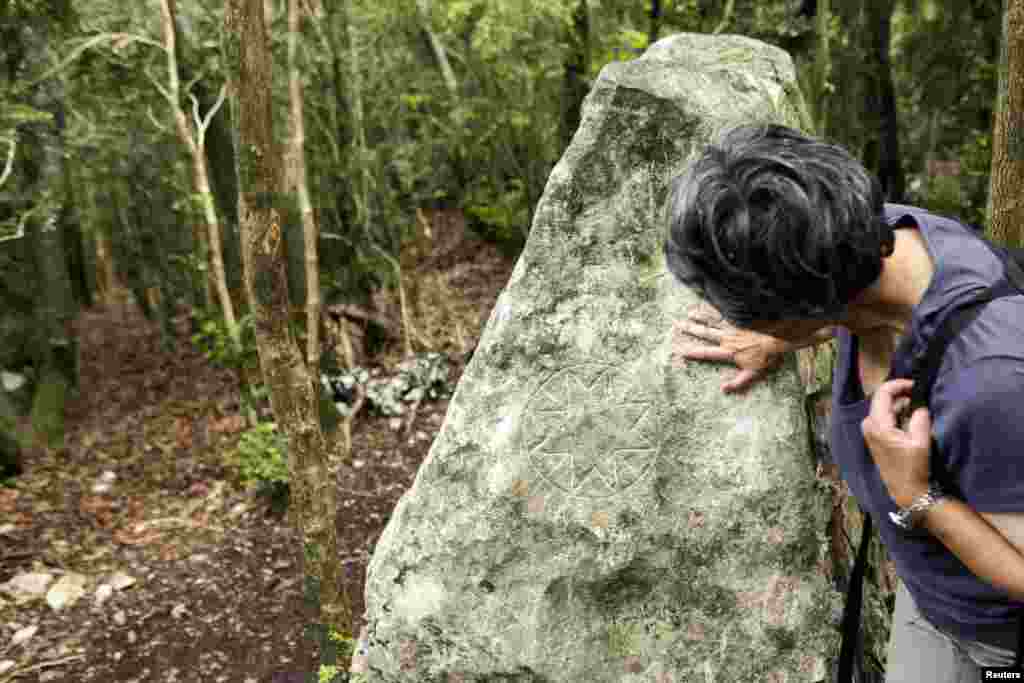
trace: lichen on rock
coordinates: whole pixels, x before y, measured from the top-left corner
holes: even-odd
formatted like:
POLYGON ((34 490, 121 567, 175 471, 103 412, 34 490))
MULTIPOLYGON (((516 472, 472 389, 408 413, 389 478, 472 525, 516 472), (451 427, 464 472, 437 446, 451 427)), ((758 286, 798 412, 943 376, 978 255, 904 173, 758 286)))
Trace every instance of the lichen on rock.
POLYGON ((805 129, 808 120, 790 57, 780 49, 745 37, 681 34, 658 41, 640 59, 606 65, 585 102, 579 131, 548 179, 526 246, 452 398, 445 422, 410 490, 401 498, 370 559, 366 589, 366 682, 439 681, 544 681, 825 680, 840 643, 833 617, 842 600, 823 572, 832 497, 816 478, 800 381, 792 356, 774 376, 739 397, 719 390, 726 369, 712 364, 678 363, 676 325, 699 300, 664 269, 664 205, 669 182, 714 134, 733 124, 767 120, 805 129))

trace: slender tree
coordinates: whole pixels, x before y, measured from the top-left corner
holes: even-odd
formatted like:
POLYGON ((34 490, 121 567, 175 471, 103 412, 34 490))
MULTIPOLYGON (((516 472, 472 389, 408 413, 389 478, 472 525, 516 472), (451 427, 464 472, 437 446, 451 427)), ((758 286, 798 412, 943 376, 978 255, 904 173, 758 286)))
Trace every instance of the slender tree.
POLYGON ((177 58, 176 13, 175 0, 161 0, 162 22, 168 71, 168 85, 166 89, 157 84, 170 105, 178 135, 188 151, 193 163, 194 180, 201 203, 206 226, 210 257, 218 299, 227 324, 228 332, 236 347, 240 347, 240 332, 232 301, 227 284, 220 227, 213 193, 210 182, 204 144, 206 131, 212 119, 223 103, 226 90, 222 90, 220 98, 204 118, 200 119, 197 99, 192 95, 195 132, 192 124, 181 105, 181 92, 177 58))
POLYGON ((658 39, 659 35, 662 17, 662 8, 660 0, 650 0, 651 6, 649 16, 648 45, 655 43, 658 39))
POLYGON ((256 340, 263 378, 269 390, 273 413, 287 439, 291 514, 302 538, 307 588, 317 612, 312 630, 319 636, 322 665, 336 666, 337 652, 327 633, 351 640, 352 610, 341 581, 336 522, 337 509, 335 472, 342 459, 337 438, 328 438, 322 426, 318 379, 311 376, 290 325, 290 302, 284 250, 285 218, 297 214, 290 209, 291 199, 282 192, 284 158, 273 137, 272 96, 272 62, 262 0, 226 0, 224 36, 231 95, 236 104, 240 224, 245 290, 255 321, 256 340))
POLYGON ((865 163, 877 174, 888 201, 898 203, 903 201, 905 181, 899 151, 899 125, 890 57, 891 41, 891 20, 895 5, 894 0, 869 0, 865 6, 870 38, 872 69, 867 76, 869 80, 867 111, 877 113, 878 135, 869 138, 869 153, 865 155, 865 163))
POLYGON ((569 49, 564 66, 562 114, 560 121, 560 141, 563 150, 568 146, 580 123, 582 104, 588 91, 587 79, 590 67, 590 18, 587 0, 577 0, 567 38, 569 49))
POLYGON ((1002 45, 1000 50, 998 92, 994 118, 993 149, 987 214, 989 218, 989 235, 994 241, 1010 246, 1024 246, 1024 201, 1022 191, 1024 187, 1024 0, 1004 0, 1002 32, 1002 45))
POLYGON ((421 24, 447 88, 450 94, 455 95, 458 89, 458 83, 454 72, 447 56, 447 52, 439 36, 433 31, 431 18, 432 14, 432 5, 431 0, 417 0, 417 8, 421 24))
POLYGON ((315 220, 308 187, 305 151, 304 100, 298 58, 298 47, 301 21, 299 0, 289 0, 288 19, 289 26, 288 41, 289 89, 290 94, 292 138, 291 162, 293 166, 292 177, 302 219, 306 286, 307 328, 307 351, 306 358, 309 371, 315 379, 319 375, 320 353, 319 328, 321 303, 320 294, 318 253, 317 247, 319 231, 315 220))

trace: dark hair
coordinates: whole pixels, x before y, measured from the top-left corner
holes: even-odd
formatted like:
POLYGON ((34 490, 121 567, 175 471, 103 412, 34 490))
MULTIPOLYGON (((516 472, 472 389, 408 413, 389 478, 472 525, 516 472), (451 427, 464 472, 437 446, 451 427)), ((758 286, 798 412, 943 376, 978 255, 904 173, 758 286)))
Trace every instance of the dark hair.
POLYGON ((893 253, 894 230, 885 222, 882 191, 877 179, 842 147, 817 140, 785 126, 762 123, 733 127, 703 151, 671 185, 667 204, 669 229, 664 248, 668 270, 712 304, 730 323, 741 327, 756 319, 765 321, 822 318, 840 315, 850 300, 877 280, 882 270, 882 256, 893 253))

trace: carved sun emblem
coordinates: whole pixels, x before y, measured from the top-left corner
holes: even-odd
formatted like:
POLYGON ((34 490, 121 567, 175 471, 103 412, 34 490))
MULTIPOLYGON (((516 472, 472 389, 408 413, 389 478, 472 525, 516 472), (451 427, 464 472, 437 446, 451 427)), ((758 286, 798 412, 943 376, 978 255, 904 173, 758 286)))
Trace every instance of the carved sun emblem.
POLYGON ((526 407, 523 419, 522 445, 537 473, 558 488, 573 495, 598 498, 612 496, 634 484, 644 473, 657 455, 654 430, 654 411, 651 401, 630 395, 629 381, 610 366, 586 364, 559 370, 540 386, 526 407))

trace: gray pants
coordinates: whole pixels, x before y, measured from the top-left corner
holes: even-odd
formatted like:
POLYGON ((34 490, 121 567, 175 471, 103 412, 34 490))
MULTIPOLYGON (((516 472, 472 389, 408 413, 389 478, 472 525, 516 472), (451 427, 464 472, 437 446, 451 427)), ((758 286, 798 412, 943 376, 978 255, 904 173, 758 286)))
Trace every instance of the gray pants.
POLYGON ((886 683, 977 683, 981 680, 979 666, 1013 666, 1015 652, 978 642, 960 640, 940 630, 929 622, 918 610, 904 584, 900 580, 896 595, 890 641, 888 645, 886 683))

